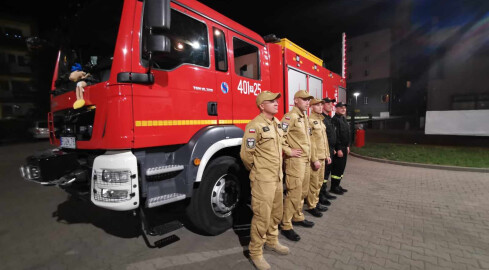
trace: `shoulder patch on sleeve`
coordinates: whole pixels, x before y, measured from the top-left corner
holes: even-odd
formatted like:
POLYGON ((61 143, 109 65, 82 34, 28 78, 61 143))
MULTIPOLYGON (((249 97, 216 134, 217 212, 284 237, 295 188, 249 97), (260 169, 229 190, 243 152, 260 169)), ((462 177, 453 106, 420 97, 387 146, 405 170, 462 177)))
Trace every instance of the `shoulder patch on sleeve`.
POLYGON ((288 128, 288 123, 283 122, 282 125, 283 132, 284 130, 286 132, 288 128))
POLYGON ((251 149, 255 147, 255 142, 257 141, 253 138, 248 138, 246 144, 247 147, 251 149))
POLYGON ((288 116, 286 116, 285 118, 286 120, 290 120, 292 119, 288 116))
POLYGON ((249 133, 256 133, 256 130, 254 129, 249 129, 249 133))

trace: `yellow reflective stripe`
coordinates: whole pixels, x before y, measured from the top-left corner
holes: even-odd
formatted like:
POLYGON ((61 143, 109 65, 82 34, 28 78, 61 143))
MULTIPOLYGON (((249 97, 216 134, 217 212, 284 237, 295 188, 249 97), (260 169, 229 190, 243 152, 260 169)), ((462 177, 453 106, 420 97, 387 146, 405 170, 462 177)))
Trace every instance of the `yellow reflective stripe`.
POLYGON ((341 177, 339 176, 331 175, 331 178, 334 179, 341 179, 341 177))
POLYGON ((243 120, 245 119, 239 120, 225 119, 223 120, 141 120, 135 121, 135 127, 143 127, 166 126, 178 126, 199 125, 205 125, 228 124, 247 124, 252 120, 243 120))
POLYGON ((327 178, 326 180, 325 178, 323 181, 324 184, 328 182, 327 178))

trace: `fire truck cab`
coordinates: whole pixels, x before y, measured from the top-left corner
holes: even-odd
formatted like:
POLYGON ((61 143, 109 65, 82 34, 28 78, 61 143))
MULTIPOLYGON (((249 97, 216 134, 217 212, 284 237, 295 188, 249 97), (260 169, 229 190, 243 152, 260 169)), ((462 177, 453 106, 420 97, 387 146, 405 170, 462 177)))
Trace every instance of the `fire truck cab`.
POLYGON ((70 27, 67 40, 62 46, 58 56, 51 92, 51 111, 48 116, 51 143, 58 148, 29 157, 20 171, 25 179, 45 185, 56 185, 71 193, 89 197, 92 203, 103 208, 120 211, 127 211, 142 208, 152 208, 182 200, 189 199, 187 211, 189 218, 196 227, 206 233, 214 235, 223 232, 232 226, 232 213, 237 204, 245 198, 249 187, 248 173, 241 164, 239 153, 244 128, 259 112, 255 104, 256 97, 262 90, 281 92, 279 118, 293 106, 293 94, 300 89, 306 89, 319 99, 327 96, 338 98, 338 91, 344 90, 346 83, 344 78, 324 68, 321 60, 286 39, 265 38, 194 0, 126 0, 122 2, 110 0, 105 1, 92 1, 77 10, 76 24, 70 27), (76 85, 68 79, 72 66, 78 63, 94 78, 84 90, 85 107, 73 109, 76 85))

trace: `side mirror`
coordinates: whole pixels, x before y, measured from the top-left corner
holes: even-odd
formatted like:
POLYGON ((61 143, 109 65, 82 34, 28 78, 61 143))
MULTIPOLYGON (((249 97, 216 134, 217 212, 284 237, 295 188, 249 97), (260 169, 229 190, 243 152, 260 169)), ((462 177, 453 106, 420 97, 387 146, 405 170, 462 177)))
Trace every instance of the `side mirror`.
POLYGON ((170 52, 171 46, 170 40, 167 36, 160 34, 162 30, 166 30, 170 29, 171 13, 170 0, 145 0, 144 3, 143 21, 144 27, 147 32, 145 46, 146 51, 151 54, 154 53, 159 53, 170 52))
POLYGON ((170 29, 171 13, 170 4, 170 0, 145 0, 144 3, 144 27, 150 31, 156 28, 165 29, 170 29))
POLYGON ((159 53, 170 52, 171 48, 171 42, 169 38, 163 35, 149 35, 147 39, 146 48, 148 52, 155 53, 159 53))

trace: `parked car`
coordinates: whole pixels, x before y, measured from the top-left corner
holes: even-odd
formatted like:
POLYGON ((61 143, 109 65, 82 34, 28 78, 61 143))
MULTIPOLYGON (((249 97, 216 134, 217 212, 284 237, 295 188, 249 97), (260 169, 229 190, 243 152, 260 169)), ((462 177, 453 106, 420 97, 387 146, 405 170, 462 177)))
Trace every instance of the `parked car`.
POLYGON ((49 131, 47 121, 43 120, 39 120, 34 122, 32 127, 29 130, 30 134, 34 137, 32 138, 41 139, 48 139, 49 137, 49 131))

